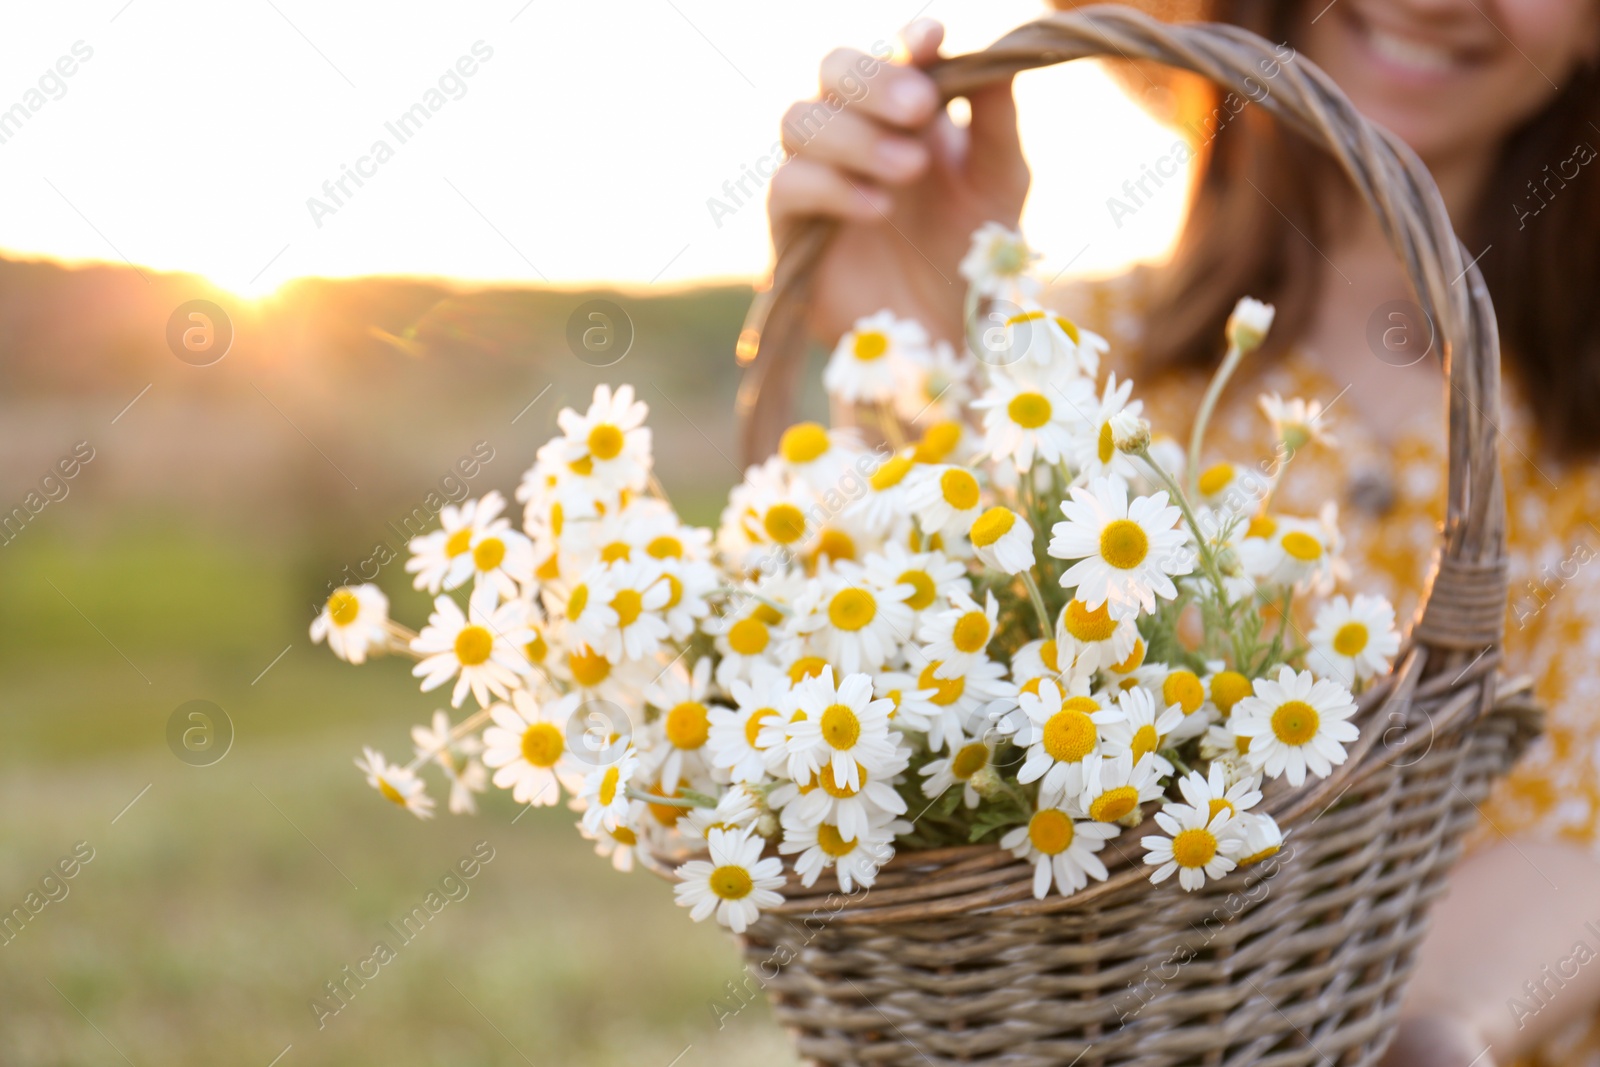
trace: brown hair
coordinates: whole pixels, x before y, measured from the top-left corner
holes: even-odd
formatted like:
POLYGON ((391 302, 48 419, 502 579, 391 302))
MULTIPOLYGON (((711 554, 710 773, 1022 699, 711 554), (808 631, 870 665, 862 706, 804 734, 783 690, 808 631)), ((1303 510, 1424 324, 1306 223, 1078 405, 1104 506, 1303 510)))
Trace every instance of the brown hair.
MULTIPOLYGON (((1600 451, 1600 195, 1562 191, 1573 178, 1556 170, 1580 146, 1600 142, 1600 70, 1588 65, 1572 73, 1554 101, 1507 137, 1476 207, 1455 222, 1469 250, 1493 248, 1478 261, 1495 303, 1508 370, 1539 410, 1543 446, 1567 458, 1593 458, 1600 451), (1543 203, 1534 223, 1518 207, 1543 203)), ((1309 325, 1324 263, 1314 246, 1328 226, 1315 179, 1328 165, 1321 152, 1256 108, 1245 108, 1200 153, 1200 169, 1186 225, 1170 264, 1160 270, 1142 344, 1144 361, 1154 369, 1208 367, 1217 361, 1225 320, 1240 293, 1277 304, 1276 351, 1280 352, 1309 325)), ((1213 0, 1205 12, 1209 18, 1242 26, 1275 41, 1290 42, 1299 5, 1245 0, 1213 0)), ((1208 116, 1222 103, 1223 91, 1211 85, 1185 94, 1208 116)))

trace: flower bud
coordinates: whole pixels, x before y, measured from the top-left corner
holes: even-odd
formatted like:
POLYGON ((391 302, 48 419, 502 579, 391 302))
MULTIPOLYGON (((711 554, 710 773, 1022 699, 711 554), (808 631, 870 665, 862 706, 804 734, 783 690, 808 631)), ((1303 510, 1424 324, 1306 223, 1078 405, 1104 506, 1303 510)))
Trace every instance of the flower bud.
POLYGON ((1249 353, 1260 347, 1272 325, 1275 314, 1274 306, 1246 296, 1239 300, 1228 321, 1226 333, 1229 344, 1244 353, 1249 353))
POLYGON ((1003 793, 1003 783, 999 772, 992 766, 985 766, 970 777, 968 784, 984 799, 993 799, 1003 793))
POLYGON ((1150 425, 1147 421, 1128 411, 1124 410, 1113 416, 1110 420, 1113 441, 1117 449, 1125 453, 1140 453, 1149 446, 1151 439, 1150 425))

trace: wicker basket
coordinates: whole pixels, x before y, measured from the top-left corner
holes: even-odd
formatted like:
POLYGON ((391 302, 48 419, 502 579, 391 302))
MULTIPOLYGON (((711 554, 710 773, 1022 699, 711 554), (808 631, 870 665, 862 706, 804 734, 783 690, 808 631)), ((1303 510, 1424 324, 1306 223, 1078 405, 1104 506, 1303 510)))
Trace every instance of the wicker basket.
MULTIPOLYGON (((826 1065, 956 1065, 1370 1064, 1387 1045, 1426 917, 1491 785, 1538 731, 1524 684, 1496 676, 1506 599, 1503 496, 1495 448, 1500 365, 1494 313, 1480 275, 1462 251, 1428 171, 1402 143, 1363 119, 1328 78, 1301 57, 1281 66, 1264 97, 1261 63, 1273 58, 1273 45, 1237 28, 1206 24, 1166 25, 1110 5, 1041 18, 977 53, 941 62, 931 73, 947 98, 1028 69, 1100 54, 1152 60, 1197 72, 1243 94, 1330 151, 1377 215, 1441 338, 1450 383, 1448 509, 1439 558, 1394 673, 1361 700, 1361 738, 1332 776, 1299 789, 1268 789, 1264 806, 1287 831, 1287 846, 1274 861, 1238 871, 1191 894, 1149 884, 1139 857, 1107 850, 1110 879, 1068 898, 1032 899, 1030 867, 990 844, 899 854, 869 892, 847 899, 828 878, 809 890, 791 879, 785 905, 764 915, 742 940, 750 983, 762 985, 803 1056, 826 1065)), ((764 454, 784 425, 801 356, 807 283, 833 231, 831 223, 812 219, 781 248, 772 285, 753 310, 740 355, 750 366, 740 395, 747 453, 764 454)))

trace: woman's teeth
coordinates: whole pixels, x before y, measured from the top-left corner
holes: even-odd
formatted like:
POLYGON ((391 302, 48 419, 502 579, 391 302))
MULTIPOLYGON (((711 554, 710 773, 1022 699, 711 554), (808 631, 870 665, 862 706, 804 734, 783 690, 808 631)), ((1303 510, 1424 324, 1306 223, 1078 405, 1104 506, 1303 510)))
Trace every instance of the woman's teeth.
POLYGON ((1390 34, 1368 25, 1367 38, 1374 52, 1387 61, 1427 73, 1449 73, 1459 66, 1454 55, 1449 51, 1390 34))

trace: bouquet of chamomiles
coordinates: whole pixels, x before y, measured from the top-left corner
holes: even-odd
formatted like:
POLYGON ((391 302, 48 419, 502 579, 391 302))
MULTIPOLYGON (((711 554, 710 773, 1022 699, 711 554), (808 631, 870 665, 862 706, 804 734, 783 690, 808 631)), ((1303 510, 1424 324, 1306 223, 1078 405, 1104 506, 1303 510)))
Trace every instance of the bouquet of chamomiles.
POLYGON ((1227 325, 1228 352, 1201 404, 1187 449, 1152 432, 1127 381, 1099 373, 1106 341, 1039 304, 1030 251, 1019 236, 991 223, 978 232, 961 270, 969 283, 963 353, 886 311, 861 320, 838 344, 823 378, 832 399, 872 432, 800 423, 732 490, 716 530, 684 525, 653 475, 647 408, 628 386, 598 388, 586 412, 566 409, 516 492, 522 522, 514 525, 499 492, 442 511, 440 529, 411 541, 407 570, 436 601, 419 634, 389 620, 385 595, 373 584, 335 590, 311 632, 351 663, 385 651, 413 656, 423 692, 449 692, 451 709, 412 729, 416 757, 399 766, 369 748, 357 765, 382 796, 424 818, 434 811, 423 770, 442 775, 451 812, 470 812, 490 781, 525 806, 568 805, 598 853, 628 871, 637 853, 676 870, 678 902, 739 932, 778 902, 788 877, 810 886, 827 870, 848 893, 867 885, 896 851, 986 841, 1033 865, 1035 895, 1071 894, 1108 875, 1101 852, 1141 850, 1152 880, 1192 890, 1279 849, 1281 829, 1258 808, 1264 779, 1327 776, 1358 737, 1353 696, 1387 669, 1400 644, 1391 606, 1379 597, 1331 595, 1343 576, 1333 512, 1296 517, 1273 510, 1274 494, 1299 450, 1328 442, 1317 404, 1262 397, 1279 445, 1273 457, 1205 462, 1204 427, 1228 378, 1270 328, 1272 308, 1244 299, 1227 325))

